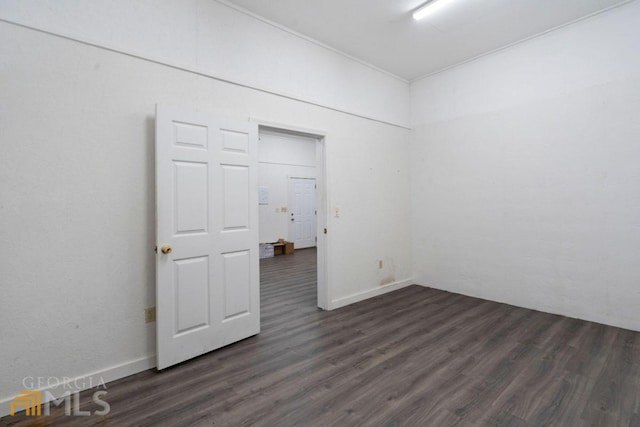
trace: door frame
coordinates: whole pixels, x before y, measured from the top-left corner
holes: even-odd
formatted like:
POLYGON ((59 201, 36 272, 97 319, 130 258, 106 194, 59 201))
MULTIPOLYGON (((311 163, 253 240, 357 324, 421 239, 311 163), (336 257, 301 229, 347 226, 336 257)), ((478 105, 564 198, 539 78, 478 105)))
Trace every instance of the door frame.
POLYGON ((327 254, 328 240, 327 228, 329 192, 327 184, 326 146, 328 137, 326 131, 304 128, 293 125, 274 122, 251 117, 249 121, 258 123, 258 136, 261 130, 266 130, 287 135, 301 136, 315 139, 316 154, 315 158, 316 186, 316 202, 317 216, 316 220, 317 250, 317 306, 324 310, 329 310, 332 292, 328 278, 328 258, 327 254))

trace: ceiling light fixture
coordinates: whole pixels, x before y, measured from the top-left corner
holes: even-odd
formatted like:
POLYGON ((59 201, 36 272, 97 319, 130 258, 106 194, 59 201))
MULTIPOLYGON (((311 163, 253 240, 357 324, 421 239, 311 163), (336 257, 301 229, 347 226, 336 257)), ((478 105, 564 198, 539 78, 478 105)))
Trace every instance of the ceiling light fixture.
POLYGON ((441 9, 451 2, 453 0, 431 0, 419 8, 413 13, 413 17, 416 21, 424 18, 441 9))

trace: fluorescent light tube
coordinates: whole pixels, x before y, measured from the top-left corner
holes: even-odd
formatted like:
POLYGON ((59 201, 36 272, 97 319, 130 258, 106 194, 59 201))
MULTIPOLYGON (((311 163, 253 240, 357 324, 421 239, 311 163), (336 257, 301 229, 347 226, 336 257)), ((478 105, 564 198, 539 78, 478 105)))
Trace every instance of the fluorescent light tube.
POLYGON ((441 9, 451 2, 453 0, 432 0, 419 8, 413 13, 413 17, 416 21, 424 18, 428 16, 441 9))

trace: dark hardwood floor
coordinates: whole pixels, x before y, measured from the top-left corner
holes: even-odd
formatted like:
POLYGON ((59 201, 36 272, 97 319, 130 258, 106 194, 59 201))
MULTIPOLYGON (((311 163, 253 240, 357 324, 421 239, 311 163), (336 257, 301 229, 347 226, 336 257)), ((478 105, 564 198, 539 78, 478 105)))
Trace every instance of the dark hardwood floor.
MULTIPOLYGON (((316 308, 316 282, 315 249, 261 261, 262 331, 259 335, 158 373, 152 369, 108 384, 105 399, 112 407, 107 416, 65 417, 58 408, 51 417, 5 417, 0 422, 9 425, 220 426, 480 426, 484 425, 527 426, 640 426, 640 333, 506 305, 418 286, 413 286, 328 313, 316 308)), ((83 394, 82 410, 102 409, 91 405, 91 392, 83 394)))

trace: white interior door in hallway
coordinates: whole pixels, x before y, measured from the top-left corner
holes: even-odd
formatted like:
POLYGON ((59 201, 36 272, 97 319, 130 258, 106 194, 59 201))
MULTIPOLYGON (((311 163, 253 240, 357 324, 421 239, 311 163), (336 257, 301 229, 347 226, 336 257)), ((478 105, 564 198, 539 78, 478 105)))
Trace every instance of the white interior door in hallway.
POLYGON ((256 334, 260 331, 259 288, 257 166, 257 124, 227 121, 210 114, 185 111, 158 105, 156 113, 157 271, 156 297, 157 311, 157 368, 162 369, 256 334))
POLYGON ((302 249, 316 246, 316 180, 312 178, 305 178, 289 177, 289 189, 290 235, 294 243, 295 249, 302 249))

